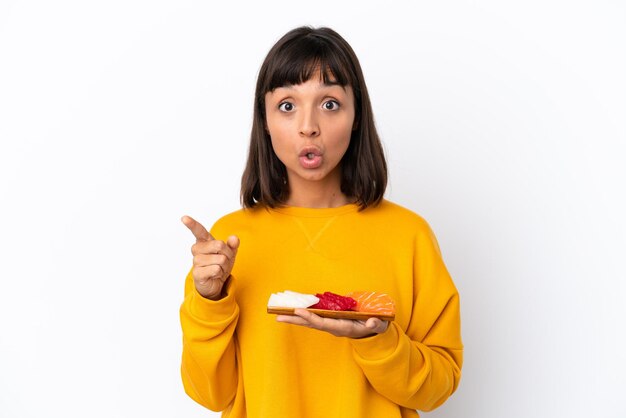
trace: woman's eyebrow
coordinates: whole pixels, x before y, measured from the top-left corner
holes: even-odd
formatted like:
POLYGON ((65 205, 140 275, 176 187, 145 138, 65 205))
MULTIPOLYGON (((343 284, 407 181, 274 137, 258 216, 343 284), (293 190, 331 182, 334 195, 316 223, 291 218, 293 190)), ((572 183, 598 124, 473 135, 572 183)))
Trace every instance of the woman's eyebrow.
POLYGON ((348 90, 347 90, 349 86, 348 84, 344 85, 338 82, 330 82, 320 85, 320 89, 325 88, 340 87, 343 91, 344 93, 348 94, 348 90))
POLYGON ((342 84, 335 80, 336 81, 330 80, 328 80, 322 83, 323 86, 337 86, 346 87, 342 85, 342 84))
MULTIPOLYGON (((330 88, 335 87, 337 86, 342 88, 342 90, 346 91, 348 85, 343 85, 337 81, 331 81, 329 80, 327 81, 319 84, 317 88, 319 90, 326 88, 330 88)), ((285 84, 285 85, 278 87, 271 91, 274 91, 278 89, 284 89, 293 90, 297 86, 301 84, 285 84)))

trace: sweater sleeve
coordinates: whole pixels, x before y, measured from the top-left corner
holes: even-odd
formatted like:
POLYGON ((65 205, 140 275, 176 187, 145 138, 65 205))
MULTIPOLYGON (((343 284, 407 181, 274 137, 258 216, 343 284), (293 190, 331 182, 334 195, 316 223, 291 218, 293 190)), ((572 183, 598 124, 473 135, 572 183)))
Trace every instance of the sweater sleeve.
POLYGON ((441 405, 457 388, 460 380, 463 357, 463 346, 461 341, 459 296, 455 287, 443 262, 436 240, 427 224, 416 236, 413 266, 413 305, 409 324, 405 331, 395 322, 391 322, 386 332, 368 338, 351 340, 354 358, 376 391, 397 404, 407 408, 429 411, 441 405))
POLYGON ((233 284, 233 277, 229 282, 227 296, 220 300, 214 301, 202 297, 195 288, 191 271, 186 278, 185 287, 185 298, 180 309, 180 315, 183 337, 183 346, 181 372, 182 381, 186 392, 192 399, 211 410, 218 411, 224 410, 232 401, 236 393, 237 383, 236 343, 234 338, 234 334, 239 314, 239 308, 235 300, 233 284))

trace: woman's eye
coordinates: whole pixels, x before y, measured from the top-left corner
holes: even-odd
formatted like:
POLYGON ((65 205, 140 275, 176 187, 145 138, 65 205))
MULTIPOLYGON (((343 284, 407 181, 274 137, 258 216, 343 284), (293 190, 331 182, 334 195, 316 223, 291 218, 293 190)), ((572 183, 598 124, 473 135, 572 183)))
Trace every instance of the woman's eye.
POLYGON ((330 100, 323 103, 323 108, 327 110, 337 110, 339 107, 339 103, 336 101, 334 100, 330 100))
POLYGON ((279 110, 283 111, 284 112, 290 112, 294 109, 294 105, 292 103, 288 102, 284 102, 279 105, 279 110))

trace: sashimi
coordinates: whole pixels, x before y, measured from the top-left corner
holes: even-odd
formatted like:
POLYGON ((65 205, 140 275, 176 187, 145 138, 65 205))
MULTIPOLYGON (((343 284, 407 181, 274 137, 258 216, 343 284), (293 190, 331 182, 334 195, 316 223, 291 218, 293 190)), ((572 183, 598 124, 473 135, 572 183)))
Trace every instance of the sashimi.
POLYGON ((353 292, 347 295, 356 301, 356 306, 355 310, 359 312, 364 312, 391 315, 395 314, 395 304, 391 297, 387 294, 369 291, 360 291, 356 292, 353 292))
POLYGON ((322 294, 316 294, 316 297, 320 299, 316 304, 311 306, 311 308, 316 309, 324 309, 329 310, 342 311, 355 310, 356 305, 356 301, 352 298, 335 294, 331 292, 325 292, 322 294))
POLYGON ((386 294, 374 292, 354 292, 344 296, 330 292, 311 294, 305 294, 287 290, 283 292, 271 294, 268 303, 267 312, 272 314, 285 315, 295 315, 295 308, 304 308, 317 315, 327 318, 361 320, 365 320, 372 317, 376 317, 388 321, 393 321, 395 317, 395 306, 393 300, 386 294))
POLYGON ((319 299, 313 295, 300 293, 287 290, 286 291, 273 294, 271 294, 268 302, 268 306, 273 306, 297 308, 306 308, 319 302, 319 299))

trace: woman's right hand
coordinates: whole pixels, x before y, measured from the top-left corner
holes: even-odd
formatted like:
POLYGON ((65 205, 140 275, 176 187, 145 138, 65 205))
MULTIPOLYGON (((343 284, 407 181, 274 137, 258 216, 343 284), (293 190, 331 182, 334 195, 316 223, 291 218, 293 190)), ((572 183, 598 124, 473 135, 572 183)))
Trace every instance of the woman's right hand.
POLYGON ((232 270, 239 245, 239 239, 235 236, 230 236, 226 242, 215 239, 206 229, 203 225, 188 216, 183 216, 181 220, 193 234, 196 238, 196 242, 191 248, 193 259, 193 270, 192 272, 195 286, 199 294, 208 299, 214 300, 218 300, 223 297, 222 290, 225 282, 230 276, 232 270))

